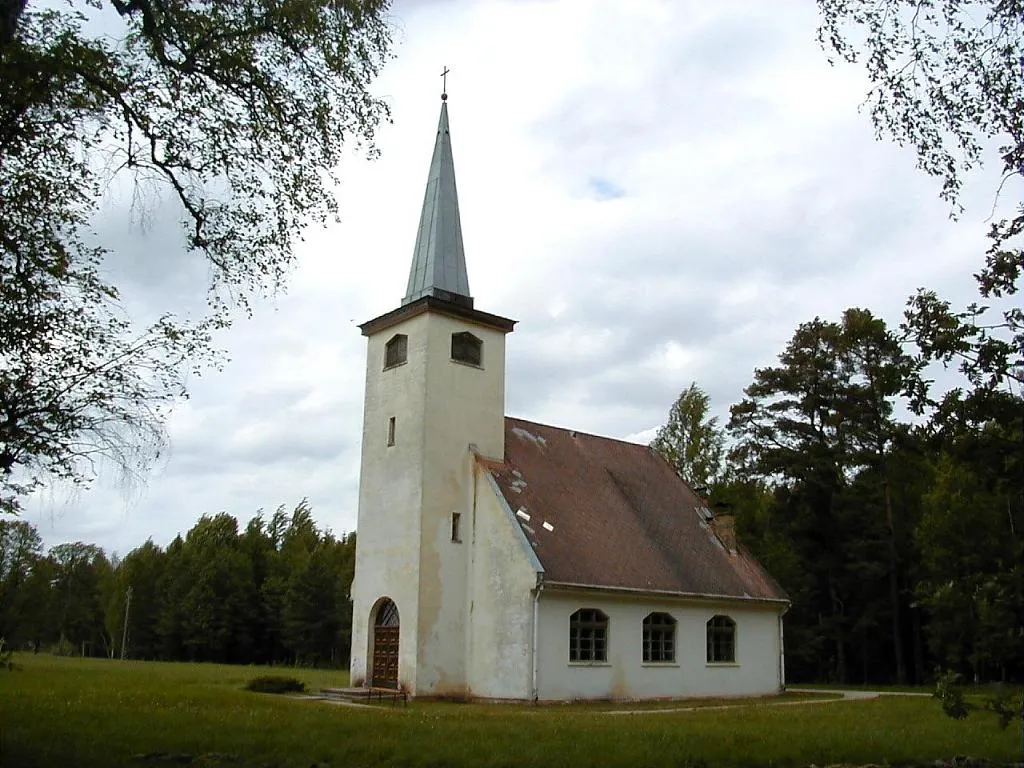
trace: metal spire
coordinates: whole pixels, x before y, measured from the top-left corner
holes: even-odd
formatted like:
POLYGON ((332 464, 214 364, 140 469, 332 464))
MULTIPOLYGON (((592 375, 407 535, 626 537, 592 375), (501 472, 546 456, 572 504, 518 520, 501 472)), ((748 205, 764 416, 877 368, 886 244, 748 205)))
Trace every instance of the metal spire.
POLYGON ((471 305, 459 212, 447 108, 446 77, 449 71, 445 66, 442 76, 444 80, 441 111, 406 293, 401 304, 409 304, 425 296, 432 296, 471 305))

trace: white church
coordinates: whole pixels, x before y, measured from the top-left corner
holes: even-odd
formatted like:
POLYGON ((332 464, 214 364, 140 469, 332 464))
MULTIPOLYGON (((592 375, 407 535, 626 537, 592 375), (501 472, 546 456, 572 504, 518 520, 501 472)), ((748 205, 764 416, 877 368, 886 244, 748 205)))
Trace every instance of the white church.
POLYGON ((734 538, 730 517, 715 517, 662 457, 648 447, 505 416, 505 342, 516 321, 477 309, 470 294, 460 221, 446 99, 444 95, 406 294, 399 307, 360 326, 368 344, 355 571, 351 674, 354 686, 400 687, 415 696, 531 701, 773 695, 784 687, 783 615, 789 604, 786 594, 734 538))

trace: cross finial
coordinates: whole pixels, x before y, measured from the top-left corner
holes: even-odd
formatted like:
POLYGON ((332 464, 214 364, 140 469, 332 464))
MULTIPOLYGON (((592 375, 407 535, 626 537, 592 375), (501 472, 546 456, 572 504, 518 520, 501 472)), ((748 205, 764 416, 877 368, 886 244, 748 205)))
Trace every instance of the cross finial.
POLYGON ((445 65, 441 74, 443 80, 442 101, 447 101, 447 92, 446 81, 447 75, 451 71, 445 65))

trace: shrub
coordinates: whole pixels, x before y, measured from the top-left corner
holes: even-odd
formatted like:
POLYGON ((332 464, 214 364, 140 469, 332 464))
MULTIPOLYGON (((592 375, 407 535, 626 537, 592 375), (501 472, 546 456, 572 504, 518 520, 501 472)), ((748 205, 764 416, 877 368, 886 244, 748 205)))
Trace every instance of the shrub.
POLYGON ((303 692, 305 689, 305 684, 297 679, 289 677, 276 675, 264 675, 252 679, 246 684, 245 689, 251 691, 265 693, 282 693, 303 692))

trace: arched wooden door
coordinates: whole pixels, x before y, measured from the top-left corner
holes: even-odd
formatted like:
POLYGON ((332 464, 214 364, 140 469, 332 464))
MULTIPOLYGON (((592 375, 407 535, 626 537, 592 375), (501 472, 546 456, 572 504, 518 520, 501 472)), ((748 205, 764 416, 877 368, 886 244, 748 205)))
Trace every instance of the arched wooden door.
POLYGON ((399 628, 400 630, 399 613, 394 601, 386 598, 377 607, 374 623, 371 685, 377 687, 398 688, 398 680, 399 628))

